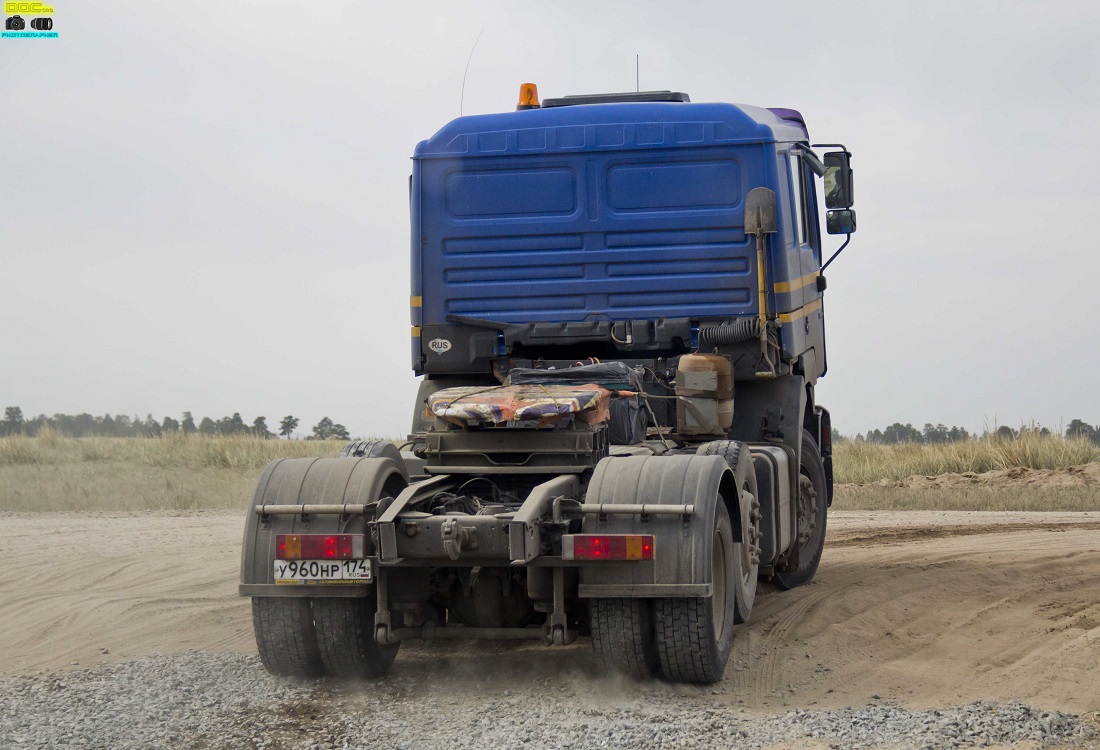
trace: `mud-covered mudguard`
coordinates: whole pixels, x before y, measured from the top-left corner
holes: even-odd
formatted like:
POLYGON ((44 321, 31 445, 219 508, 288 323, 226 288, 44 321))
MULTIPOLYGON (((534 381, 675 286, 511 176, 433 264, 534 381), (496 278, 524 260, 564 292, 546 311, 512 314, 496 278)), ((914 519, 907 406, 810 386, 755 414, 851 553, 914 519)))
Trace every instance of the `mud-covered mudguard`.
POLYGON ((240 595, 245 596, 307 596, 346 597, 366 596, 371 585, 349 584, 329 584, 290 586, 276 586, 273 580, 276 536, 280 534, 329 534, 334 533, 367 534, 368 555, 374 555, 366 523, 373 517, 361 514, 278 514, 260 515, 254 508, 259 505, 343 504, 363 506, 385 496, 395 496, 408 485, 408 473, 402 461, 389 457, 383 458, 283 459, 270 462, 261 474, 252 501, 247 509, 242 552, 240 595))
MULTIPOLYGON (((713 538, 717 502, 733 490, 733 476, 726 461, 719 456, 676 455, 671 456, 611 457, 600 461, 588 486, 585 504, 648 504, 692 506, 692 513, 670 515, 592 514, 585 517, 581 532, 588 534, 651 534, 655 537, 653 561, 593 562, 580 566, 579 597, 709 597, 711 593, 713 538)), ((734 509, 731 515, 735 536, 739 538, 740 512, 734 509)))

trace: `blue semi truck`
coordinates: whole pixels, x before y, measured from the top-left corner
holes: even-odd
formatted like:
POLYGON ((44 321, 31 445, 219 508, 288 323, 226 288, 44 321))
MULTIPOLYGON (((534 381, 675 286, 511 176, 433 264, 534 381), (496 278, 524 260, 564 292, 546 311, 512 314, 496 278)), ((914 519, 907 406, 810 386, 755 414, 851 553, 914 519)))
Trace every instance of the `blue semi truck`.
POLYGON ((809 582, 821 559, 832 481, 830 414, 816 402, 815 388, 827 365, 824 328, 825 250, 819 217, 824 202, 826 233, 848 236, 856 229, 850 154, 841 144, 813 145, 798 111, 691 101, 686 94, 668 91, 572 96, 539 102, 534 85, 524 83, 516 112, 456 118, 415 149, 411 179, 412 367, 421 380, 408 439, 400 448, 386 441, 357 441, 337 459, 276 460, 263 471, 246 521, 240 593, 252 598, 256 639, 263 664, 274 674, 371 678, 386 673, 403 639, 538 639, 561 646, 586 636, 606 669, 702 684, 721 679, 738 626, 750 618, 759 578, 789 589, 809 582))

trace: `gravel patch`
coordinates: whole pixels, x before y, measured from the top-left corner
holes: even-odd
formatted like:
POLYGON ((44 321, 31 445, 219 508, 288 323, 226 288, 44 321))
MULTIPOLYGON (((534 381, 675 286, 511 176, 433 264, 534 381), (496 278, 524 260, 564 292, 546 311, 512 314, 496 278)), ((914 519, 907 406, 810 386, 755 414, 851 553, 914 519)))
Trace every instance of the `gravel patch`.
POLYGON ((24 677, 0 681, 0 748, 269 748, 273 750, 468 748, 629 748, 766 747, 782 743, 840 748, 949 748, 1003 745, 1098 747, 1093 727, 1072 715, 1038 710, 1021 703, 997 704, 981 702, 946 709, 912 710, 890 705, 760 715, 743 708, 716 705, 706 691, 654 683, 632 684, 606 679, 542 679, 507 690, 472 679, 463 683, 446 674, 421 679, 399 675, 374 684, 311 683, 272 678, 263 671, 255 657, 235 654, 192 653, 175 656, 158 656, 114 666, 47 677, 24 677))
POLYGON ((190 653, 176 656, 156 656, 112 666, 42 677, 20 677, 0 682, 0 748, 178 748, 205 747, 209 738, 228 736, 238 717, 254 708, 272 705, 286 696, 276 680, 265 673, 256 658, 230 654, 190 653))

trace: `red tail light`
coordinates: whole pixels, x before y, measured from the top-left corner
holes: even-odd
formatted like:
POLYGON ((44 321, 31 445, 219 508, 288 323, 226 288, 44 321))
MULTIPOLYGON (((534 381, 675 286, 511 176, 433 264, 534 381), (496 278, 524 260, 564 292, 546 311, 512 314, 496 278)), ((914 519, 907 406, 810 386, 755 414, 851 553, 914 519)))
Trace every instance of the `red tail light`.
POLYGON ((276 559, 294 560, 299 559, 311 560, 340 559, 364 559, 366 550, 365 535, 351 534, 325 535, 319 534, 281 534, 276 536, 276 559))
POLYGON ((574 534, 562 536, 563 550, 562 558, 568 560, 609 560, 613 561, 632 560, 654 560, 655 548, 654 535, 632 535, 626 534, 604 535, 574 534))

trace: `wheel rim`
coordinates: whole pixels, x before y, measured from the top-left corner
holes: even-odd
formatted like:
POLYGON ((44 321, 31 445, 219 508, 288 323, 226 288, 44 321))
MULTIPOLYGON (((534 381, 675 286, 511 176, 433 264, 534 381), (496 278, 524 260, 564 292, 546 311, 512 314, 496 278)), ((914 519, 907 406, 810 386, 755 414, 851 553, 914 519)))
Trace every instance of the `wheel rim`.
POLYGON ((747 482, 742 488, 741 493, 742 499, 747 499, 749 503, 748 528, 741 546, 742 580, 745 585, 749 586, 758 573, 756 567, 759 562, 761 553, 760 542, 761 536, 760 525, 762 517, 759 500, 753 495, 747 482))
POLYGON ((817 494, 812 481, 806 474, 801 474, 799 486, 798 521, 798 535, 800 544, 804 546, 813 536, 817 526, 816 510, 817 494))
POLYGON ((712 562, 713 614, 714 628, 716 636, 723 632, 725 618, 727 586, 727 573, 725 548, 720 534, 717 530, 714 535, 712 562))

